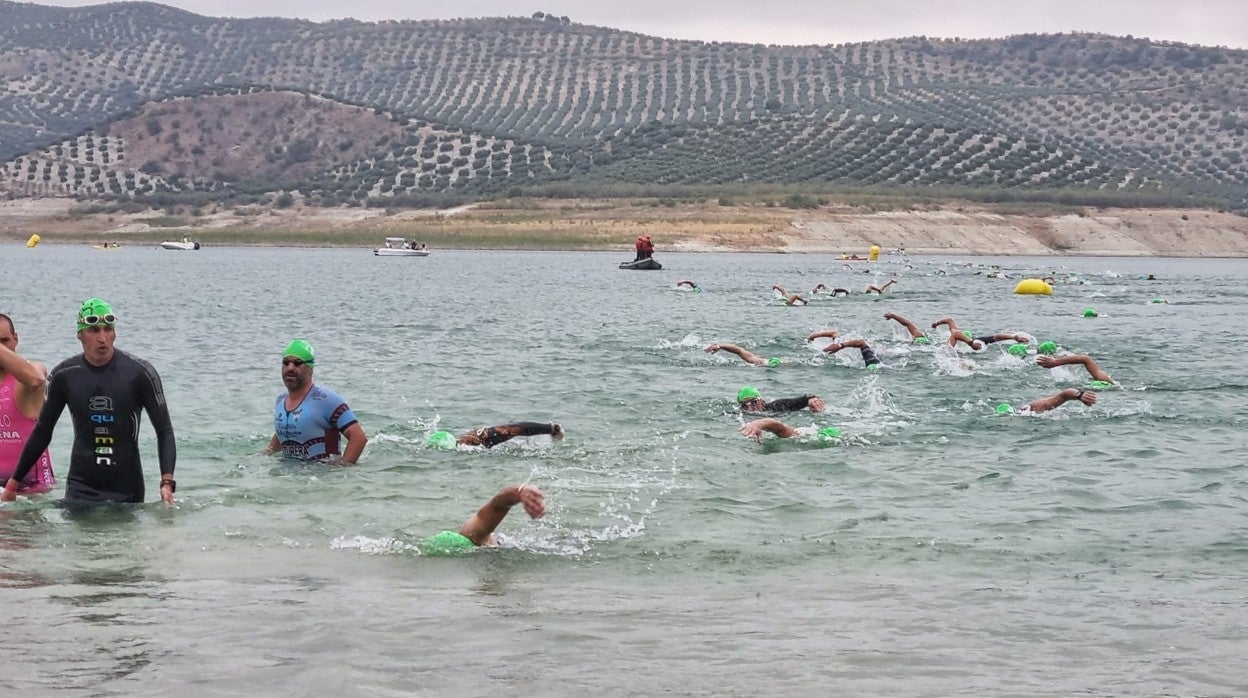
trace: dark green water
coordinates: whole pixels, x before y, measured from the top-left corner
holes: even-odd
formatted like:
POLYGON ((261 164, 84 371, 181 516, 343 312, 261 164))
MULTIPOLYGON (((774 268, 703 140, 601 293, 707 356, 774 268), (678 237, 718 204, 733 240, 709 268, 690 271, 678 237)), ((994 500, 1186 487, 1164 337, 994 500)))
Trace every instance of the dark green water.
MULTIPOLYGON (((1248 561, 1245 436, 1248 377, 1241 365, 1248 313, 1247 266, 1232 260, 895 258, 849 267, 826 255, 660 255, 664 272, 620 272, 618 254, 439 252, 425 259, 373 258, 367 250, 207 249, 196 252, 0 246, 0 309, 17 318, 23 353, 52 365, 79 350, 71 324, 80 300, 96 294, 112 302, 121 318, 116 346, 151 360, 162 373, 179 440, 178 504, 70 517, 49 497, 0 507, 0 594, 6 608, 3 691, 146 695, 483 695, 506 688, 524 694, 1243 694, 1248 688, 1242 661, 1248 561), (345 394, 371 438, 358 468, 338 470, 292 468, 256 454, 271 433, 281 347, 294 336, 310 338, 318 353, 317 381, 345 394), (909 347, 886 310, 926 324, 950 313, 975 332, 1021 331, 1095 357, 1120 383, 1091 408, 1070 404, 1044 416, 996 416, 992 408, 1087 384, 1082 369, 1044 370, 995 346, 975 355, 909 347), (503 484, 528 479, 548 491, 549 515, 533 523, 517 512, 503 524, 506 547, 458 559, 423 557, 412 547, 422 536, 456 526, 503 484), (845 436, 836 444, 744 440, 732 398, 744 383, 770 398, 817 392, 829 410, 784 417, 798 427, 836 425, 845 436), (477 453, 428 451, 423 440, 436 427, 459 431, 518 419, 561 422, 569 438, 477 453), (830 327, 871 341, 889 367, 867 374, 854 351, 827 357, 805 343, 808 332, 830 327), (895 277, 900 283, 882 298, 817 296, 808 307, 785 307, 772 299, 771 284, 806 293, 819 282, 855 290, 895 277), (710 342, 732 342, 790 363, 770 370, 701 351, 710 342), (1011 294, 1020 277, 1053 270, 1064 280, 1051 298, 1011 294), (699 282, 703 294, 673 288, 682 277, 699 282), (985 278, 995 263, 1012 279, 985 278)), ((65 416, 53 442, 54 465, 64 475, 71 426, 65 416)), ((145 457, 155 483, 155 444, 145 423, 145 457)))

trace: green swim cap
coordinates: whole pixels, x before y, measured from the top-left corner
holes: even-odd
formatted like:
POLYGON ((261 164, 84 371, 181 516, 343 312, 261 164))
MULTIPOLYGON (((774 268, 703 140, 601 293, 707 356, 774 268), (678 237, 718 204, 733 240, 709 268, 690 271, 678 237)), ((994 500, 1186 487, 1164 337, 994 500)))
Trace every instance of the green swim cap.
POLYGON ((1161 298, 1153 298, 1151 302, 1155 304, 1158 304, 1165 303, 1165 300, 1161 298))
POLYGON ((1008 346, 1007 351, 1008 353, 1015 356, 1024 356, 1027 352, 1027 345, 1020 343, 1019 343, 1008 346))
POLYGON ((924 336, 920 336, 913 339, 913 344, 922 345, 926 345, 931 343, 930 337, 924 336))
POLYGON ((77 330, 84 330, 91 326, 100 325, 114 325, 116 319, 111 305, 98 297, 92 297, 85 301, 78 312, 77 319, 77 330), (94 322, 84 322, 88 318, 95 318, 94 322), (112 321, 108 320, 108 316, 112 316, 112 321))
POLYGON ((840 430, 834 427, 823 427, 818 430, 817 435, 819 441, 827 441, 838 438, 841 436, 840 430))
POLYGON ((779 357, 772 357, 767 360, 766 365, 770 367, 773 367, 781 365, 782 361, 779 357))
POLYGON ((1008 403, 1000 403, 995 409, 996 413, 1000 415, 1008 414, 1013 412, 1013 407, 1008 403))
POLYGON ((751 386, 744 386, 737 392, 737 402, 740 403, 761 397, 759 391, 755 388, 751 386))
POLYGON ((1089 387, 1093 388, 1102 389, 1113 387, 1113 383, 1107 381, 1097 380, 1093 380, 1089 382, 1089 387))
POLYGON ((870 371, 875 371, 879 370, 881 365, 877 363, 872 363, 874 364, 869 364, 865 366, 865 370, 870 371))
POLYGON ((1037 351, 1042 354, 1052 354, 1056 352, 1057 346, 1055 342, 1051 341, 1046 341, 1039 344, 1037 348, 1037 351))
POLYGON ((472 550, 476 547, 471 540, 459 533, 445 530, 435 535, 425 538, 421 543, 419 547, 423 554, 437 556, 447 556, 462 555, 472 550))
POLYGON ((1098 313, 1092 308, 1086 308, 1083 312, 1083 317, 1097 317, 1098 313))
POLYGON ((439 450, 450 450, 456 448, 457 440, 449 431, 440 430, 432 433, 427 437, 427 445, 432 448, 439 450))
POLYGON ((284 349, 282 356, 294 356, 302 360, 308 364, 315 364, 314 352, 310 343, 302 339, 294 339, 284 349))

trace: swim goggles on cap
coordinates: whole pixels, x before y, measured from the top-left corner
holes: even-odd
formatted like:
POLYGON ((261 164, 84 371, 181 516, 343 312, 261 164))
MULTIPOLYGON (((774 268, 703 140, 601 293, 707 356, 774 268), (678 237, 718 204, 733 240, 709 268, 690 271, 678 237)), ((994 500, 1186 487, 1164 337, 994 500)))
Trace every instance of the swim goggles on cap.
POLYGON ((87 326, 94 326, 102 324, 107 325, 115 325, 117 317, 113 314, 109 313, 104 315, 87 315, 79 318, 78 322, 87 326))

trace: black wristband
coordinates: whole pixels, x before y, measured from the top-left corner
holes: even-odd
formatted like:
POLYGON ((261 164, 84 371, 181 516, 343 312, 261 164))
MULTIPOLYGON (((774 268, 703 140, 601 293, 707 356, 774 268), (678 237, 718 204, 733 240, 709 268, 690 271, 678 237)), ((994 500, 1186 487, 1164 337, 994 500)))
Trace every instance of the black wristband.
POLYGON ((162 479, 160 483, 160 487, 163 488, 167 483, 171 489, 171 493, 176 493, 176 480, 172 479, 162 479))

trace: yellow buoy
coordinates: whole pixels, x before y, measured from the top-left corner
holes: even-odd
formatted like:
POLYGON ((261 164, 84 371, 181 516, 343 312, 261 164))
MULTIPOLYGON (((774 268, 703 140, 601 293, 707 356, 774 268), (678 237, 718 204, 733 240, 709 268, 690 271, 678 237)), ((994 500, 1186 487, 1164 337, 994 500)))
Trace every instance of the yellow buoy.
POLYGON ((881 249, 878 245, 872 245, 869 249, 869 257, 870 261, 878 261, 881 249))
POLYGON ((1052 295, 1052 287, 1044 281, 1040 279, 1029 278, 1031 279, 1024 279, 1019 281, 1014 290, 1014 294, 1035 295, 1052 295))
POLYGON ((32 234, 26 243, 27 248, 33 248, 40 242, 41 238, 38 234, 32 234))

